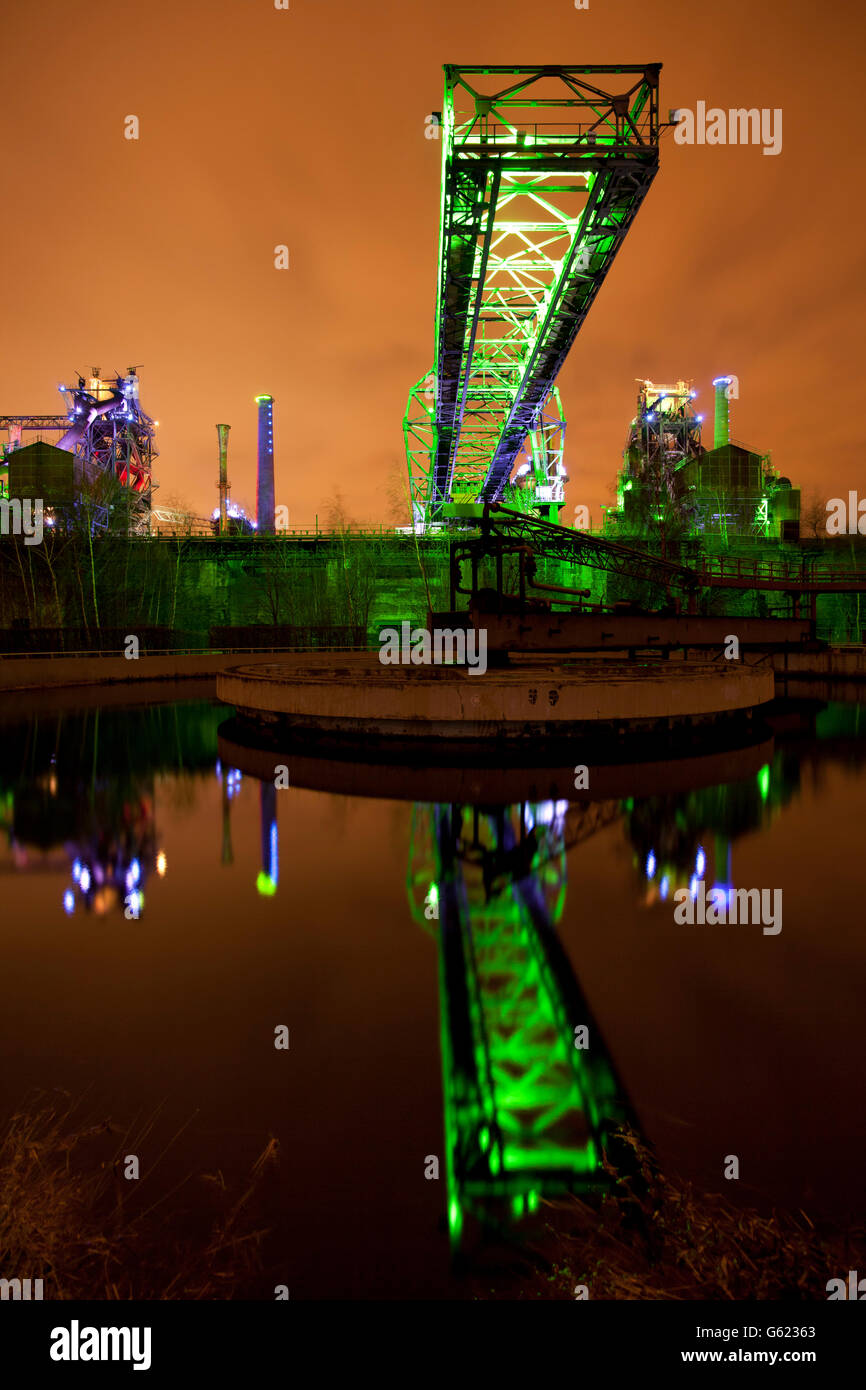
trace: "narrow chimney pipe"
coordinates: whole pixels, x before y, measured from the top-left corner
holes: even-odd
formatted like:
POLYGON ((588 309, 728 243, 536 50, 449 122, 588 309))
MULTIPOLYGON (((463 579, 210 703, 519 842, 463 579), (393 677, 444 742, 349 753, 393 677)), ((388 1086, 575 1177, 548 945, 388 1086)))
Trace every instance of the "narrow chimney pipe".
POLYGON ((228 492, 227 469, 227 455, 228 437, 231 426, 227 424, 217 424, 219 447, 219 535, 225 534, 227 529, 227 506, 228 492))
POLYGON ((730 443, 730 411, 728 390, 732 382, 732 377, 727 376, 714 379, 713 383, 715 390, 714 441, 714 449, 730 443))
POLYGON ((274 473, 273 410, 274 398, 268 394, 256 397, 258 408, 258 462, 257 485, 257 534, 273 534, 275 530, 275 496, 274 473))

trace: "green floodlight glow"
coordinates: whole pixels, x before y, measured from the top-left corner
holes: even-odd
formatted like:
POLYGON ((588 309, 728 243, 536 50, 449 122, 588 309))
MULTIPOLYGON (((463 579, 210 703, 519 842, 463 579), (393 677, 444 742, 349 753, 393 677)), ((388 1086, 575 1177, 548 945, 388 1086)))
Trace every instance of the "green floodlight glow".
POLYGON ((770 784, 770 766, 768 764, 763 766, 758 775, 758 783, 762 802, 766 802, 769 796, 770 784))
MULTIPOLYGON (((414 524, 419 530, 449 502, 508 499, 514 463, 550 408, 556 373, 579 330, 650 185, 658 165, 658 66, 617 68, 634 76, 627 98, 611 89, 607 68, 531 67, 515 69, 446 66, 441 139, 442 165, 435 355, 435 409, 420 380, 410 394, 403 426, 414 524)), ((533 443, 534 471, 522 489, 525 510, 557 520, 564 498, 556 444, 540 469, 533 443)))
MULTIPOLYGON (((450 882, 438 935, 442 1056, 449 1228, 453 1244, 458 1243, 463 1217, 468 1210, 485 1222, 505 1195, 516 1217, 536 1209, 543 1193, 595 1188, 608 1182, 601 1158, 607 1134, 623 1117, 619 1086, 603 1049, 575 1049, 572 1012, 584 1017, 584 1006, 575 1002, 573 981, 565 987, 545 943, 565 900, 565 876, 549 875, 550 863, 534 867, 531 889, 511 882, 489 894, 478 861, 455 859, 449 845, 465 840, 467 807, 434 807, 437 882, 450 882)), ((484 845, 496 844, 501 831, 494 816, 483 816, 478 824, 484 845)))
POLYGON ((452 1199, 449 1204, 448 1212, 449 1230, 452 1241, 456 1243, 459 1239, 462 1229, 463 1220, 460 1205, 456 1199, 452 1199))
POLYGON ((597 1172, 601 1167, 601 1157, 597 1147, 590 1139, 582 1150, 550 1145, 540 1154, 533 1148, 505 1148, 505 1167, 508 1172, 517 1172, 530 1168, 536 1171, 551 1170, 561 1171, 566 1170, 576 1174, 588 1174, 597 1172))
POLYGON ((277 891, 277 883, 268 875, 264 871, 260 871, 257 877, 256 886, 258 893, 263 896, 274 896, 277 891))

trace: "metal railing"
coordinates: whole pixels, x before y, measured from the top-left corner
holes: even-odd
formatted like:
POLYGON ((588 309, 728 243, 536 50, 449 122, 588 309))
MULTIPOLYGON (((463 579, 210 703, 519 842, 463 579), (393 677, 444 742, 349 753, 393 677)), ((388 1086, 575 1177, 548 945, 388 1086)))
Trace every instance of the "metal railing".
MULTIPOLYGON (((302 646, 292 646, 218 647, 156 648, 144 650, 136 660, 138 661, 153 656, 185 657, 190 656, 221 656, 283 654, 302 652, 323 651, 338 653, 370 650, 367 646, 344 646, 324 647, 320 645, 302 646)), ((79 650, 3 652, 0 656, 0 667, 5 660, 53 659, 84 658, 119 659, 125 658, 122 650, 83 649, 79 650)))
POLYGON ((172 540, 199 539, 238 542, 246 544, 266 543, 271 544, 275 541, 297 539, 314 539, 330 541, 344 536, 354 538, 405 538, 398 526, 370 526, 352 525, 332 530, 324 529, 320 527, 283 529, 260 535, 256 532, 228 532, 221 535, 215 532, 209 522, 197 520, 190 525, 175 529, 152 528, 148 533, 130 536, 131 539, 149 539, 172 540))
POLYGON ((697 573, 701 577, 716 577, 789 581, 814 585, 819 588, 824 583, 843 583, 847 581, 861 581, 866 585, 866 570, 856 567, 829 570, 803 561, 793 563, 777 561, 764 561, 753 558, 735 557, 703 557, 697 573))
POLYGON ((495 121, 483 118, 455 121, 454 144, 457 150, 488 145, 497 145, 513 149, 556 146, 573 146, 579 141, 584 143, 587 152, 597 151, 606 154, 625 149, 651 149, 652 126, 648 114, 634 127, 622 125, 618 134, 613 120, 600 120, 541 122, 528 122, 516 117, 514 126, 502 120, 495 121))

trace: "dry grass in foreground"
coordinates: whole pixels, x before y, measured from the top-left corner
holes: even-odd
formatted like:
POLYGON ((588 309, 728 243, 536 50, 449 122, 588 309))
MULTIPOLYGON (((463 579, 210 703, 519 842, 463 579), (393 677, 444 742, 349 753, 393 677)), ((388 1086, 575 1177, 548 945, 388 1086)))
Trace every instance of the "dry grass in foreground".
POLYGON ((594 1204, 575 1198, 543 1203, 544 1230, 529 1252, 531 1267, 524 1265, 519 1288, 497 1288, 489 1278, 476 1288, 480 1298, 575 1299, 577 1285, 586 1285, 590 1299, 641 1300, 826 1300, 826 1282, 866 1263, 866 1240, 862 1229, 847 1234, 819 1233, 804 1212, 763 1216, 754 1210, 737 1207, 721 1195, 695 1193, 691 1184, 661 1177, 649 1151, 632 1131, 621 1136, 634 1152, 636 1173, 632 1179, 618 1179, 611 1168, 614 1190, 594 1204))
POLYGON ((51 1104, 13 1115, 0 1133, 0 1277, 43 1279, 45 1300, 226 1299, 242 1295, 260 1267, 260 1244, 265 1231, 253 1228, 250 1209, 266 1171, 277 1161, 277 1141, 266 1144, 241 1191, 232 1193, 219 1172, 186 1179, 172 1191, 150 1202, 145 1178, 132 1181, 123 1178, 123 1156, 142 1152, 143 1140, 152 1132, 155 1116, 138 1128, 118 1128, 107 1120, 93 1126, 76 1123, 74 1107, 51 1104))

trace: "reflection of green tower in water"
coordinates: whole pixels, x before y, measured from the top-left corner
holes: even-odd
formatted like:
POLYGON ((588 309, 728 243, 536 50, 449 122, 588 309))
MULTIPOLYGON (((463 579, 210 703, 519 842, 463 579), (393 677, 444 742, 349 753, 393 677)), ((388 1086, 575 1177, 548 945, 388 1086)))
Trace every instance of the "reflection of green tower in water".
POLYGON ((545 807, 520 806, 483 813, 474 808, 447 806, 413 808, 413 860, 409 886, 416 920, 439 931, 441 1026, 449 1228, 453 1244, 458 1244, 466 1215, 488 1224, 499 1216, 517 1217, 536 1208, 541 1195, 600 1188, 609 1182, 602 1160, 612 1132, 629 1114, 611 1062, 554 929, 565 899, 564 807, 547 802, 545 807), (575 1046, 575 1029, 588 1029, 588 1047, 575 1046))

